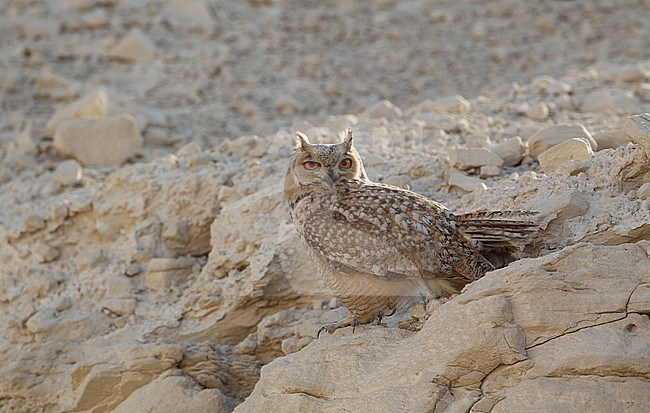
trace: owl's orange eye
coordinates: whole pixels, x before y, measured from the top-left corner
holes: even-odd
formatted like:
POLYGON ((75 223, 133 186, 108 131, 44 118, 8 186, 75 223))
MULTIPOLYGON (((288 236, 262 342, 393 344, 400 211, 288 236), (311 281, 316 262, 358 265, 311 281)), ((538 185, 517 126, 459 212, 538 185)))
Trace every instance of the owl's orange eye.
POLYGON ((349 158, 345 158, 339 162, 339 167, 342 169, 349 169, 352 165, 352 160, 349 158))
POLYGON ((304 168, 307 170, 315 170, 319 168, 321 166, 320 163, 313 161, 307 161, 303 163, 304 168))

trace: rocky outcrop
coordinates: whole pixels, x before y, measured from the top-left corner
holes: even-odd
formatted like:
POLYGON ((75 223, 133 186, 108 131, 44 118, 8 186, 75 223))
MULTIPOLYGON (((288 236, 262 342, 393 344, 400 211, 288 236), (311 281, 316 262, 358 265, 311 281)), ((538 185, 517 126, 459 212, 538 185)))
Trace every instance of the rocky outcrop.
POLYGON ((542 258, 522 260, 504 269, 493 272, 471 285, 461 294, 436 309, 420 332, 412 333, 375 326, 341 330, 308 346, 300 352, 276 360, 263 368, 260 381, 247 401, 236 408, 235 412, 316 411, 468 411, 475 412, 558 411, 591 412, 596 405, 604 411, 645 411, 650 377, 648 354, 650 338, 650 296, 644 293, 650 281, 650 242, 609 247, 580 244, 542 258))

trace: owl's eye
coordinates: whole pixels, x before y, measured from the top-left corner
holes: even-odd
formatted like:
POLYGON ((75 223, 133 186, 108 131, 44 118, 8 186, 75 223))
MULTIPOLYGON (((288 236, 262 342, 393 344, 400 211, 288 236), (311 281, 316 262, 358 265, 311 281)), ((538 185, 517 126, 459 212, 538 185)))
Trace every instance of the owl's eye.
POLYGON ((345 158, 339 162, 339 167, 342 169, 349 169, 352 165, 352 160, 349 158, 345 158))
POLYGON ((318 169, 321 165, 320 163, 313 161, 306 161, 303 163, 303 167, 307 170, 314 170, 318 169))

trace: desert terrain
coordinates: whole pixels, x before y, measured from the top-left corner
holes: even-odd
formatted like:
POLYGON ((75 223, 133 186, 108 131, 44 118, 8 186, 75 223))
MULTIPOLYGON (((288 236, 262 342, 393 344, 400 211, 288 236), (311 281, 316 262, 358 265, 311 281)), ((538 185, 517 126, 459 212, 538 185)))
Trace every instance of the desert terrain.
POLYGON ((0 412, 375 412, 647 412, 650 404, 650 41, 650 3, 640 0, 566 1, 226 0, 8 0, 0 5, 0 412), (342 318, 347 311, 333 298, 305 253, 290 218, 281 186, 297 130, 318 142, 333 142, 346 127, 352 131, 371 180, 407 188, 437 200, 455 212, 519 209, 539 211, 541 231, 527 249, 528 256, 469 284, 458 296, 412 308, 409 329, 368 325, 316 337, 320 326, 342 318))

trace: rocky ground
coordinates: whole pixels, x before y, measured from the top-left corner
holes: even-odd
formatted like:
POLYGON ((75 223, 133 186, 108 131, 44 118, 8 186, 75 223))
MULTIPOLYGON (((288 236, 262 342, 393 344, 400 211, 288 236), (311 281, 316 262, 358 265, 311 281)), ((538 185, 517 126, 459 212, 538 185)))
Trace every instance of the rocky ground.
POLYGON ((58 0, 52 1, 14 0, 0 4, 0 306, 0 412, 160 412, 361 411, 500 412, 523 411, 646 411, 650 397, 650 114, 650 80, 650 6, 642 1, 376 1, 58 0), (540 211, 541 234, 528 249, 536 255, 489 274, 452 299, 412 309, 414 330, 366 326, 316 339, 317 328, 346 314, 315 274, 289 219, 281 188, 295 129, 325 143, 346 127, 352 127, 371 180, 409 187, 461 212, 485 209, 528 209, 540 211))

